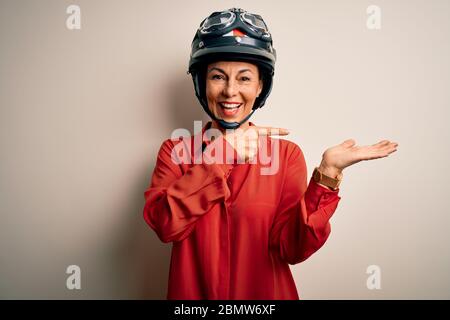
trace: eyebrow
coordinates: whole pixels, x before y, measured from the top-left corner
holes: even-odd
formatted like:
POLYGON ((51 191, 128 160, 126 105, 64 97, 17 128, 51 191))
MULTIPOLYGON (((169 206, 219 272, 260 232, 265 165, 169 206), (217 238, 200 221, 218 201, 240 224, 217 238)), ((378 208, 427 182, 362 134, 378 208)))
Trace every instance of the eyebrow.
MULTIPOLYGON (((207 72, 209 73, 213 71, 214 70, 216 70, 224 74, 226 74, 226 72, 224 70, 217 67, 213 67, 207 72)), ((242 69, 238 71, 238 74, 242 73, 247 71, 252 72, 250 69, 242 69)))

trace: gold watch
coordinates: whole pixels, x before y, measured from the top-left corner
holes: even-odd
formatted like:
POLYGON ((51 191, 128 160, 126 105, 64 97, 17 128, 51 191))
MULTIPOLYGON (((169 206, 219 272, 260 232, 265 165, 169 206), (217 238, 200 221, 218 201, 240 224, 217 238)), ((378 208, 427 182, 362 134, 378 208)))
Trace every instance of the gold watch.
POLYGON ((321 172, 320 172, 318 167, 317 166, 314 170, 313 175, 313 180, 318 183, 322 184, 332 189, 333 190, 337 190, 342 180, 343 176, 342 172, 336 177, 331 177, 326 175, 321 172))

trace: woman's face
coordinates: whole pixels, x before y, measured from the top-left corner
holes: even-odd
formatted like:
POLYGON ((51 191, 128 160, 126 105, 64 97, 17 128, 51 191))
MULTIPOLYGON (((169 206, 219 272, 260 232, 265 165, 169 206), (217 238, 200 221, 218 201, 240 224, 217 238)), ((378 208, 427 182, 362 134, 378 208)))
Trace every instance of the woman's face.
POLYGON ((229 122, 238 122, 245 118, 252 110, 253 105, 257 97, 262 91, 263 82, 260 78, 258 67, 252 63, 228 61, 219 61, 208 65, 206 79, 206 95, 209 109, 218 119, 222 119, 229 122))

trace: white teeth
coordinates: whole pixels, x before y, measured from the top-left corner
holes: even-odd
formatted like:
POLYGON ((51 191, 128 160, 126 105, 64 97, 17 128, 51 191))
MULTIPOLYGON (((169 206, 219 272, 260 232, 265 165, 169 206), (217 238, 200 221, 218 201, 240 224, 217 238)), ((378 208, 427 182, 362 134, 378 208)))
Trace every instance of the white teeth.
POLYGON ((238 108, 241 104, 232 104, 224 103, 220 103, 221 106, 227 109, 234 109, 238 108))

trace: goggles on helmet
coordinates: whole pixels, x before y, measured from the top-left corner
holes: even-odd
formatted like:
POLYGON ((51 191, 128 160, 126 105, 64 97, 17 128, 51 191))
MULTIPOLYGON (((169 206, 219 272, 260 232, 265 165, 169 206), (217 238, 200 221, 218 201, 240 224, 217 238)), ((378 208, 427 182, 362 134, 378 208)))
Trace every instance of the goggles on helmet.
POLYGON ((269 41, 271 40, 271 36, 265 23, 260 15, 249 13, 241 9, 234 8, 220 12, 215 12, 203 21, 199 29, 200 34, 204 36, 212 35, 216 36, 227 32, 233 29, 241 27, 246 31, 258 38, 269 41))

